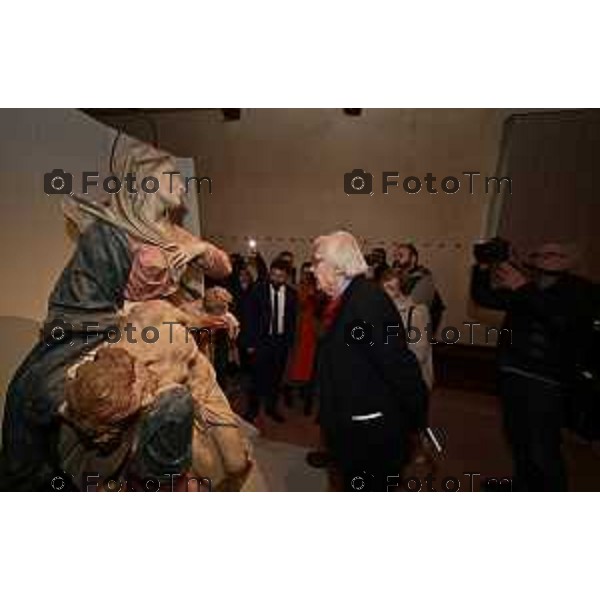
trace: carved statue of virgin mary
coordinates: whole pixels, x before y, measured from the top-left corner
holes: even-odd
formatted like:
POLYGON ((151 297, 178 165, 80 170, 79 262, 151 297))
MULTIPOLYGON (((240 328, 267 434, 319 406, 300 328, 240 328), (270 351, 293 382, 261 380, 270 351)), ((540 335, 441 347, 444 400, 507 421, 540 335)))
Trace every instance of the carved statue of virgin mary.
MULTIPOLYGON (((105 334, 119 327, 126 305, 161 300, 184 309, 196 301, 204 272, 212 278, 227 277, 231 268, 226 253, 209 243, 198 238, 175 223, 173 217, 184 205, 185 189, 171 156, 146 144, 126 140, 117 149, 110 169, 122 184, 117 192, 96 200, 71 194, 64 200, 65 215, 77 225, 80 232, 75 250, 49 296, 47 315, 40 340, 21 364, 8 387, 3 425, 3 445, 0 466, 0 487, 18 490, 50 489, 49 484, 62 467, 58 449, 68 374, 106 342, 105 334), (153 193, 144 192, 139 184, 134 189, 124 184, 128 176, 140 183, 146 176, 158 179, 158 189, 153 193), (94 324, 94 335, 90 336, 90 323, 94 324)), ((194 399, 189 391, 178 388, 175 398, 162 397, 160 407, 144 417, 147 446, 138 447, 137 463, 148 465, 147 457, 152 456, 152 471, 183 472, 190 467, 192 456, 192 432, 194 417, 194 399)), ((225 317, 204 317, 208 326, 228 327, 225 317)), ((116 360, 102 356, 109 364, 128 364, 127 357, 116 360)))

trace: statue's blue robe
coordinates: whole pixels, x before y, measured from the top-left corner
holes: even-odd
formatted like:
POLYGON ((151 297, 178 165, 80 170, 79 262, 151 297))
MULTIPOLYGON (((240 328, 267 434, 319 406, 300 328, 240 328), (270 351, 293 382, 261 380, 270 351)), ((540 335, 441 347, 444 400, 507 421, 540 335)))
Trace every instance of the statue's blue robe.
MULTIPOLYGON (((74 254, 62 273, 50 296, 42 338, 17 370, 8 388, 3 423, 3 445, 0 463, 0 489, 15 490, 29 490, 48 489, 52 477, 60 468, 57 452, 57 442, 60 424, 56 413, 63 400, 67 370, 85 354, 103 341, 105 337, 96 334, 118 326, 117 312, 121 308, 133 259, 126 236, 117 228, 99 220, 89 226, 80 237, 74 254), (48 331, 58 320, 66 323, 70 331, 64 344, 49 340, 48 331)), ((191 463, 191 445, 193 418, 193 401, 189 390, 177 389, 160 394, 153 410, 141 419, 138 429, 139 443, 135 454, 131 458, 131 465, 139 476, 156 478, 168 473, 184 473, 191 463)))
POLYGON ((49 343, 43 332, 39 341, 17 370, 8 387, 3 422, 3 444, 0 487, 12 489, 36 489, 48 482, 48 476, 56 467, 55 447, 57 428, 56 411, 63 398, 66 370, 84 354, 103 341, 103 336, 87 334, 81 323, 94 322, 99 324, 99 331, 117 324, 117 312, 123 303, 123 295, 132 261, 126 237, 120 230, 106 223, 98 221, 89 226, 81 235, 72 258, 61 274, 49 298, 48 313, 44 327, 46 334, 51 323, 61 320, 74 329, 69 343, 49 343))

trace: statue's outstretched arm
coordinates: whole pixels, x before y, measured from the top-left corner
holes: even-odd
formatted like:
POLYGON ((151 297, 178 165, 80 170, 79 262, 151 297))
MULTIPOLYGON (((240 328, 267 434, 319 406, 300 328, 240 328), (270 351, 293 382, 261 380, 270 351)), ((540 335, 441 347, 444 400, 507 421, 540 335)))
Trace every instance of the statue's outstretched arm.
POLYGON ((230 275, 232 271, 232 266, 229 257, 225 252, 209 242, 201 241, 198 246, 196 258, 199 262, 207 276, 216 279, 222 279, 230 275))

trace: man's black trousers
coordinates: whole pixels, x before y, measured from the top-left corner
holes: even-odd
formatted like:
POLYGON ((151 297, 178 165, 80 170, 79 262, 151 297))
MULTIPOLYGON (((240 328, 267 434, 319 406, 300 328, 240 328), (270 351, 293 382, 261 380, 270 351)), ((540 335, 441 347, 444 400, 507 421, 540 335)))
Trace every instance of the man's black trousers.
POLYGON ((259 410, 260 400, 264 401, 264 407, 267 412, 276 411, 279 392, 287 361, 289 345, 284 336, 270 336, 261 342, 260 346, 256 350, 252 368, 254 389, 251 395, 249 410, 251 414, 256 415, 259 410))
POLYGON ((514 373, 503 372, 500 376, 500 394, 502 401, 505 432, 511 447, 513 462, 513 491, 566 491, 567 487, 566 473, 561 450, 561 428, 563 421, 564 393, 559 385, 514 373))

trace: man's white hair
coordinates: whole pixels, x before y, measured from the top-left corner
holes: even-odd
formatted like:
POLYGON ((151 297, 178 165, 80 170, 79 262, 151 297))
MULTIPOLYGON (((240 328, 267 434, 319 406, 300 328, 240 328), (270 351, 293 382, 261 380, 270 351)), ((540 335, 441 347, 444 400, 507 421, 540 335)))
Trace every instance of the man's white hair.
POLYGON ((351 234, 345 231, 338 231, 330 234, 318 237, 314 242, 314 252, 317 257, 323 260, 336 269, 345 277, 352 278, 364 274, 368 271, 368 266, 362 253, 356 238, 351 234))

